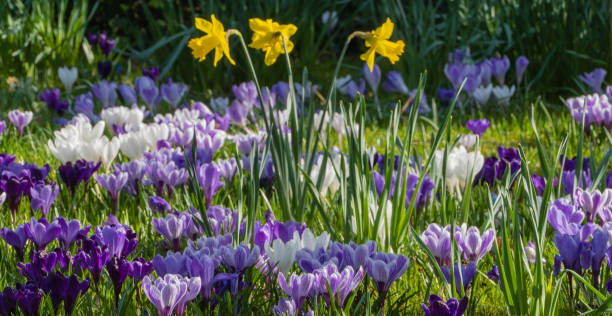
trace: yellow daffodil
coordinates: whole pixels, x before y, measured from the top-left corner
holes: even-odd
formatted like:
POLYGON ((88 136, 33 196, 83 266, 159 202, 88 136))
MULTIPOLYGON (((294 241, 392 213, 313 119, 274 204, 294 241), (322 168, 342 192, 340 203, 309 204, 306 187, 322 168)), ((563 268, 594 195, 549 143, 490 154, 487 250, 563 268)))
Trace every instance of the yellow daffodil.
POLYGON ((214 49, 215 50, 214 59, 214 64, 215 68, 220 59, 225 55, 232 65, 235 65, 235 61, 231 58, 229 50, 229 45, 224 27, 220 21, 216 19, 214 14, 213 14, 210 21, 200 18, 195 18, 195 25, 197 29, 206 33, 206 35, 198 38, 194 38, 189 41, 188 45, 192 50, 193 56, 201 62, 201 61, 205 60, 206 55, 214 49))
POLYGON ((253 18, 249 20, 249 26, 253 32, 252 41, 249 45, 250 47, 261 50, 265 52, 265 64, 269 66, 275 63, 279 55, 285 52, 283 44, 283 36, 286 43, 288 53, 292 51, 294 44, 288 39, 297 32, 297 28, 295 25, 291 24, 282 25, 269 19, 264 20, 257 18, 253 18))
POLYGON ((373 31, 364 36, 362 36, 365 41, 365 44, 369 49, 359 57, 366 62, 372 72, 374 63, 376 53, 389 59, 392 64, 399 60, 399 56, 403 53, 405 44, 401 39, 395 42, 389 41, 393 31, 394 25, 388 17, 384 24, 373 31))

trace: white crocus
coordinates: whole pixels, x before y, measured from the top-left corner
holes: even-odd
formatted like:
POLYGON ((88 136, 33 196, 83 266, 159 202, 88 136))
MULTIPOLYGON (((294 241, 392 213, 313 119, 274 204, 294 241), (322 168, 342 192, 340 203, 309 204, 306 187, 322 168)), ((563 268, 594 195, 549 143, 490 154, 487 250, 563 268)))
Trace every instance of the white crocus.
POLYGON ((148 144, 145 138, 143 131, 137 131, 135 132, 130 132, 125 134, 119 135, 120 145, 120 151, 131 160, 139 159, 146 152, 148 148, 148 144))
POLYGON ((293 239, 285 243, 280 239, 275 239, 272 244, 272 247, 266 243, 265 246, 266 253, 271 261, 275 264, 273 265, 279 269, 277 270, 285 275, 289 273, 290 269, 293 264, 295 260, 296 253, 298 249, 298 241, 293 239))
MULTIPOLYGON (((450 192, 458 195, 459 199, 461 199, 461 191, 467 185, 468 181, 471 182, 484 165, 484 156, 479 152, 468 152, 465 147, 459 146, 454 148, 448 153, 448 157, 446 165, 446 172, 445 176, 446 180, 446 184, 450 192)), ((441 172, 444 158, 444 150, 439 150, 434 153, 435 164, 437 172, 441 172)))
POLYGON ((132 128, 140 126, 142 124, 144 117, 144 112, 139 108, 135 107, 129 108, 122 106, 115 107, 110 107, 102 110, 101 115, 102 120, 104 120, 109 127, 116 126, 125 126, 127 131, 132 129, 132 128))
POLYGON ((293 240, 299 241, 298 248, 301 249, 308 249, 312 251, 321 246, 323 249, 327 249, 330 241, 330 237, 329 233, 325 232, 318 236, 316 236, 307 228, 302 232, 301 239, 298 232, 294 232, 293 240))
POLYGON ((510 98, 514 95, 515 90, 515 86, 514 85, 510 87, 504 85, 502 86, 495 86, 492 90, 492 92, 496 99, 498 104, 503 105, 508 105, 509 103, 510 98))
POLYGON ((464 134, 459 137, 458 142, 458 143, 464 147, 468 150, 472 150, 471 149, 476 143, 478 139, 478 135, 472 134, 464 134))
POLYGON ((63 84, 67 91, 71 91, 72 88, 78 77, 78 69, 74 67, 70 68, 66 67, 60 67, 58 70, 58 75, 60 80, 63 84))
POLYGON ((493 88, 491 84, 485 87, 481 86, 480 86, 474 91, 473 96, 477 103, 481 105, 483 105, 487 103, 489 99, 492 92, 493 88))

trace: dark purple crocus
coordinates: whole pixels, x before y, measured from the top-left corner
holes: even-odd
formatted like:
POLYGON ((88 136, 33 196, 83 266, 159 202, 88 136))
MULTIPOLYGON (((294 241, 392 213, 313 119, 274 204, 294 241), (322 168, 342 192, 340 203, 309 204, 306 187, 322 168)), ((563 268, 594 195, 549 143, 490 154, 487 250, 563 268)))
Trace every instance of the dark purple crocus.
POLYGON ((128 275, 132 274, 133 267, 131 263, 125 259, 118 257, 112 257, 106 264, 106 268, 114 287, 115 303, 118 306, 120 294, 124 283, 128 275))
POLYGON ((112 70, 112 62, 110 61, 98 61, 97 64, 98 73, 103 80, 107 79, 110 74, 112 70))
POLYGON ((161 94, 164 100, 170 104, 174 108, 176 108, 180 101, 183 97, 187 91, 187 85, 180 83, 174 83, 169 77, 166 83, 161 85, 161 94))
POLYGON ((107 262, 110 254, 106 245, 102 246, 98 245, 98 243, 91 239, 82 239, 82 245, 81 252, 78 253, 73 260, 75 265, 89 270, 95 283, 98 284, 101 274, 101 273, 107 262))
POLYGON ((529 60, 524 56, 520 56, 516 59, 515 64, 517 80, 517 85, 520 85, 524 73, 529 63, 529 60))
POLYGON ((101 103, 104 108, 111 106, 114 106, 117 98, 117 91, 116 93, 117 84, 113 82, 107 82, 106 80, 102 80, 96 85, 92 85, 92 90, 94 94, 98 99, 101 103))
POLYGON ((54 222, 50 224, 44 217, 37 221, 33 216, 29 223, 24 224, 24 230, 27 236, 36 246, 37 250, 43 250, 46 246, 48 244, 54 240, 59 236, 61 232, 61 228, 58 224, 54 222))
POLYGON ((39 99, 47 104, 48 108, 56 113, 61 116, 67 110, 69 105, 66 101, 60 101, 60 91, 58 87, 53 89, 48 89, 43 91, 39 93, 39 99))
POLYGON ((80 183, 85 183, 85 189, 86 191, 87 184, 92 175, 100 168, 101 162, 96 163, 83 160, 79 160, 73 163, 68 162, 60 166, 58 169, 60 177, 69 189, 73 195, 80 183))
POLYGON ((17 219, 16 218, 16 214, 22 198, 27 192, 28 188, 30 187, 31 183, 28 179, 24 178, 10 177, 9 179, 4 181, 0 184, 3 188, 11 213, 13 220, 17 219))
POLYGON ((500 278, 499 271, 497 265, 494 264, 492 268, 492 269, 487 272, 487 277, 494 282, 498 282, 500 278))
POLYGON ((407 95, 411 92, 406 85, 400 73, 396 71, 391 71, 386 75, 386 79, 382 85, 383 89, 388 92, 394 92, 407 95))
POLYGON ((17 227, 14 231, 7 228, 2 228, 0 231, 0 236, 4 239, 6 243, 12 246, 15 250, 17 254, 17 257, 21 262, 23 259, 25 244, 28 238, 25 229, 24 224, 17 227))
POLYGON ((107 36, 102 36, 99 44, 101 52, 107 57, 109 56, 113 49, 115 45, 115 41, 106 37, 107 36))
POLYGON ((58 273, 52 272, 41 281, 41 287, 45 292, 49 293, 53 306, 56 311, 62 301, 64 302, 64 309, 65 315, 70 315, 78 297, 83 295, 89 288, 89 280, 79 281, 76 275, 74 275, 67 277, 58 273))
POLYGON ((48 215, 51 206, 54 202, 59 192, 59 187, 58 185, 39 183, 34 186, 30 191, 31 203, 31 210, 40 210, 44 218, 48 215))
POLYGON ((471 131, 473 133, 478 135, 482 137, 482 135, 490 126, 490 121, 485 118, 478 120, 471 120, 467 121, 466 125, 465 125, 467 129, 471 131))
POLYGON ((150 78, 155 81, 159 75, 160 73, 160 71, 158 67, 152 66, 154 67, 144 68, 142 72, 143 76, 146 76, 150 78))
POLYGON ((198 173, 198 179, 203 191, 206 202, 207 208, 212 204, 212 199, 217 192, 223 185, 223 183, 220 179, 220 174, 218 169, 215 164, 211 163, 212 164, 204 164, 199 168, 198 173))
POLYGON ((594 92, 598 93, 602 93, 601 86, 605 79, 607 73, 605 69, 600 68, 596 68, 596 69, 589 73, 584 73, 581 75, 579 75, 579 79, 589 86, 592 90, 594 92))
POLYGON ((110 174, 100 175, 95 176, 98 183, 102 187, 110 193, 111 199, 113 207, 113 214, 116 214, 117 208, 117 203, 120 191, 127 184, 128 178, 128 173, 124 172, 114 172, 110 174))
POLYGON ((459 302, 456 298, 452 298, 445 302, 438 295, 432 294, 429 297, 429 306, 422 304, 420 304, 426 316, 462 316, 467 308, 468 302, 467 296, 464 296, 459 302))
POLYGON ((409 260, 403 255, 388 254, 380 251, 371 257, 367 258, 365 267, 368 275, 371 277, 375 284, 378 292, 382 299, 383 306, 388 292, 392 283, 405 273, 409 266, 409 260))
POLYGON ((78 240, 87 238, 87 236, 91 228, 91 225, 83 226, 82 228, 80 221, 76 219, 73 219, 69 221, 62 217, 56 217, 54 221, 56 223, 61 227, 61 232, 58 237, 61 246, 64 250, 68 250, 73 243, 78 240))
POLYGON ((44 294, 43 290, 32 284, 21 285, 20 283, 17 283, 17 304, 24 316, 38 316, 39 312, 40 302, 44 294))
POLYGON ((7 316, 14 314, 17 306, 18 291, 8 286, 0 293, 0 315, 7 316))

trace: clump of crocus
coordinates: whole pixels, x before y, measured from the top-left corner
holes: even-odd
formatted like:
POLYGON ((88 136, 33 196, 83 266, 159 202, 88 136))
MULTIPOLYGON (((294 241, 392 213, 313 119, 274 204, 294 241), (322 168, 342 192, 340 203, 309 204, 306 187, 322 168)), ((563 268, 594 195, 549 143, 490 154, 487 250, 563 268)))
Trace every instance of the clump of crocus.
POLYGON ((11 122, 18 132, 18 134, 20 137, 23 133, 24 128, 28 125, 29 125, 32 120, 34 114, 30 111, 25 111, 23 112, 19 110, 13 110, 8 113, 8 117, 11 122))

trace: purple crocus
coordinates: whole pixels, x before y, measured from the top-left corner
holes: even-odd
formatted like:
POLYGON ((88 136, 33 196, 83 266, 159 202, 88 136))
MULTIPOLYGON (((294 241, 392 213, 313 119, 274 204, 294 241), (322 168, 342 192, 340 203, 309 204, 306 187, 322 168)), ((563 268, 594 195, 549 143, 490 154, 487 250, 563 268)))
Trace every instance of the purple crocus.
POLYGON ((141 257, 136 257, 132 262, 132 270, 130 275, 135 283, 139 283, 140 281, 144 279, 144 277, 150 274, 153 268, 152 261, 148 261, 145 259, 141 257))
POLYGON ((356 271, 351 266, 347 266, 341 271, 339 271, 335 263, 331 263, 315 271, 316 278, 314 286, 320 294, 321 293, 328 304, 330 301, 330 296, 334 296, 334 301, 338 302, 338 306, 342 308, 345 300, 360 284, 364 274, 363 266, 356 271), (331 293, 328 292, 328 283, 331 293))
POLYGON ((20 285, 20 283, 17 283, 17 294, 16 296, 17 304, 22 313, 26 316, 35 316, 39 315, 40 311, 39 309, 41 300, 44 295, 43 290, 37 287, 33 284, 20 285))
POLYGON ((83 160, 79 160, 73 163, 69 162, 62 165, 58 168, 59 173, 62 180, 70 190, 74 196, 76 189, 81 182, 85 183, 85 189, 86 191, 87 184, 92 175, 100 168, 101 162, 96 163, 83 160))
POLYGON ((435 223, 431 223, 426 229, 421 236, 421 238, 424 243, 428 248, 436 259, 440 266, 447 265, 450 263, 451 239, 450 230, 448 225, 448 229, 441 226, 435 223))
POLYGON ((609 208, 612 204, 612 190, 605 190, 603 193, 598 190, 587 191, 577 187, 574 193, 575 206, 581 210, 585 215, 587 222, 593 223, 597 214, 604 209, 609 208))
POLYGON ((515 64, 517 80, 517 85, 520 85, 524 73, 529 63, 529 60, 524 56, 520 56, 516 59, 515 64))
POLYGON ((132 264, 124 258, 116 257, 112 257, 106 264, 106 270, 107 270, 114 287, 115 304, 118 306, 119 302, 119 299, 122 287, 128 275, 132 274, 132 264))
POLYGON ((145 68, 144 68, 142 72, 143 76, 146 76, 150 78, 155 81, 159 75, 160 73, 160 71, 158 67, 152 66, 153 67, 145 68))
POLYGON ((382 297, 383 305, 391 284, 405 273, 409 266, 409 260, 403 255, 388 254, 383 252, 379 252, 371 257, 366 259, 366 268, 367 274, 371 277, 375 284, 378 292, 382 297))
MULTIPOLYGON (((203 253, 198 256, 191 258, 182 258, 186 261, 182 264, 185 266, 188 273, 191 277, 197 277, 201 279, 201 283, 200 294, 206 307, 210 303, 212 296, 211 292, 214 284, 219 278, 215 278, 215 273, 220 263, 218 256, 211 256, 203 253)), ((169 256, 165 259, 172 258, 172 256, 169 256)), ((158 275, 164 275, 159 273, 157 268, 158 275)))
POLYGON ((68 250, 73 243, 77 240, 88 238, 87 237, 92 225, 82 226, 79 220, 75 219, 68 221, 62 217, 56 217, 54 221, 56 223, 61 227, 61 231, 58 237, 60 244, 64 250, 68 250))
POLYGON ((135 80, 135 88, 137 92, 140 97, 147 105, 151 111, 155 111, 156 108, 162 98, 157 87, 155 83, 151 78, 146 76, 142 76, 135 80))
POLYGON ((462 228, 456 232, 455 235, 457 242, 461 249, 466 259, 478 263, 483 256, 492 249, 495 235, 493 230, 490 229, 481 234, 477 227, 469 227, 464 232, 462 228))
POLYGON ((164 218, 153 218, 152 221, 153 228, 159 233, 167 239, 171 247, 175 251, 179 251, 181 246, 181 240, 183 236, 184 228, 186 227, 185 222, 187 219, 187 217, 179 215, 173 214, 169 214, 164 218))
POLYGON ((89 280, 79 281, 76 275, 68 277, 62 275, 51 271, 47 276, 43 278, 40 285, 45 292, 49 293, 54 309, 57 309, 62 301, 64 302, 64 309, 65 315, 70 315, 78 296, 83 295, 89 288, 89 280))
POLYGON ((169 316, 173 314, 179 316, 183 315, 186 305, 198 295, 201 285, 201 281, 199 277, 189 278, 185 278, 179 275, 172 274, 168 274, 159 278, 153 282, 147 275, 142 282, 142 287, 143 291, 147 297, 156 308, 158 316, 169 316))
POLYGON ((69 105, 66 101, 60 101, 60 91, 58 87, 53 89, 48 89, 43 91, 39 93, 39 99, 47 104, 48 108, 56 113, 61 116, 67 110, 69 105))
POLYGON ((580 226, 585 216, 586 215, 563 199, 559 199, 554 201, 547 214, 547 220, 549 223, 558 233, 566 235, 576 235, 580 230, 580 226))
POLYGON ((44 218, 48 215, 51 206, 55 200, 59 192, 59 185, 39 183, 30 189, 30 193, 31 203, 30 205, 32 210, 40 210, 44 218))
POLYGON ((103 37, 102 35, 100 38, 99 46, 102 53, 107 57, 109 56, 113 49, 115 45, 115 41, 109 38, 108 38, 105 33, 103 37))
POLYGON ((296 305, 294 300, 285 298, 280 300, 279 300, 278 304, 274 306, 273 306, 272 310, 275 316, 296 315, 296 305))
POLYGON ((594 92, 598 93, 602 93, 601 86, 605 79, 607 73, 605 69, 600 68, 596 68, 596 69, 589 73, 584 73, 581 75, 579 75, 579 79, 589 86, 592 90, 594 92))
POLYGON ((89 270, 96 285, 99 281, 102 271, 106 264, 110 255, 108 246, 104 245, 100 245, 95 241, 91 239, 82 239, 82 245, 81 252, 78 253, 73 260, 76 266, 80 266, 84 267, 89 270))
POLYGON ((223 183, 220 179, 220 174, 218 169, 215 164, 211 163, 212 164, 204 164, 199 168, 198 173, 198 178, 200 185, 203 189, 207 207, 211 205, 213 197, 217 192, 223 185, 223 183))
POLYGON ((124 104, 128 105, 132 105, 137 104, 137 96, 135 91, 131 86, 125 85, 119 85, 118 88, 117 88, 124 102, 124 104))
POLYGON ((491 60, 492 64, 492 72, 496 79, 500 85, 504 85, 505 77, 506 74, 509 69, 510 65, 510 62, 507 56, 505 56, 502 58, 496 57, 491 60))
POLYGON ((289 280, 287 280, 283 273, 279 273, 277 278, 280 288, 289 296, 295 301, 296 305, 296 309, 299 314, 306 299, 310 294, 314 285, 315 279, 315 275, 311 273, 304 273, 300 275, 294 274, 290 276, 289 280))
POLYGON ((97 63, 98 75, 99 73, 101 79, 105 80, 110 74, 112 70, 112 62, 108 61, 98 61, 97 63))
POLYGON ((247 269, 255 264, 259 260, 260 256, 260 249, 258 246, 254 246, 251 250, 246 244, 240 244, 235 248, 228 246, 226 246, 220 249, 221 258, 224 265, 230 269, 233 273, 237 273, 241 274, 247 269))
MULTIPOLYGON (((467 291, 468 286, 475 276, 477 272, 477 264, 473 261, 471 261, 465 265, 455 262, 454 267, 454 273, 456 292, 461 293, 462 287, 464 292, 467 291)), ((451 283, 451 278, 450 269, 442 266, 441 270, 445 277, 447 282, 451 283)))
POLYGON ((59 236, 61 232, 61 228, 58 224, 54 222, 50 224, 48 222, 44 217, 37 221, 33 216, 29 223, 24 224, 24 230, 27 236, 36 246, 37 250, 43 250, 46 246, 48 244, 54 240, 59 236))
POLYGON ((106 80, 102 80, 96 85, 92 85, 92 90, 94 94, 102 104, 103 108, 104 107, 114 106, 117 96, 116 87, 117 89, 117 84, 113 82, 107 82, 106 80))
POLYGON ((76 113, 81 113, 88 117, 89 119, 93 121, 97 118, 93 112, 94 108, 93 96, 91 92, 87 92, 76 97, 74 105, 74 109, 76 113))
POLYGON ((363 76, 375 95, 377 95, 377 90, 380 83, 381 77, 381 73, 380 68, 375 63, 372 72, 366 62, 363 65, 363 76))
POLYGON ((150 207, 152 211, 157 212, 163 214, 171 211, 171 207, 169 203, 164 199, 162 197, 156 196, 150 196, 149 199, 149 207, 150 207))
POLYGON ((386 78, 382 85, 383 89, 388 92, 394 92, 407 95, 411 92, 406 85, 400 73, 396 71, 391 71, 387 73, 386 78))
POLYGON ((33 117, 33 113, 30 111, 25 111, 23 112, 17 109, 18 110, 13 110, 9 112, 8 113, 7 115, 9 119, 18 132, 18 135, 21 136, 25 127, 31 123, 33 117))
POLYGON ((187 90, 187 85, 180 83, 176 83, 172 82, 171 78, 168 78, 167 84, 161 84, 161 94, 164 100, 170 104, 174 108, 176 108, 178 104, 183 97, 187 90))
POLYGON ((17 254, 17 258, 21 261, 23 260, 24 250, 28 238, 25 229, 25 223, 17 227, 14 231, 7 228, 0 229, 0 235, 4 240, 8 244, 12 246, 15 250, 17 254))
POLYGON ((97 175, 96 178, 98 184, 108 191, 111 197, 112 202, 113 206, 113 214, 115 214, 117 210, 117 204, 119 193, 123 187, 127 184, 128 178, 128 173, 124 172, 112 172, 114 173, 103 175, 97 175))
POLYGON ((4 120, 0 120, 0 135, 4 134, 4 133, 6 130, 6 122, 4 120))
POLYGON ((422 304, 420 304, 426 316, 462 316, 467 308, 468 302, 467 296, 464 296, 459 302, 456 298, 452 298, 445 302, 438 296, 432 293, 429 297, 429 306, 422 304))
POLYGON ((485 118, 478 120, 468 120, 465 127, 473 133, 478 135, 482 137, 482 135, 490 126, 490 121, 485 118))
POLYGON ((356 99, 358 94, 363 95, 365 91, 365 81, 361 78, 358 86, 355 82, 356 81, 350 80, 343 85, 338 87, 338 91, 345 95, 346 95, 353 99, 356 99))

